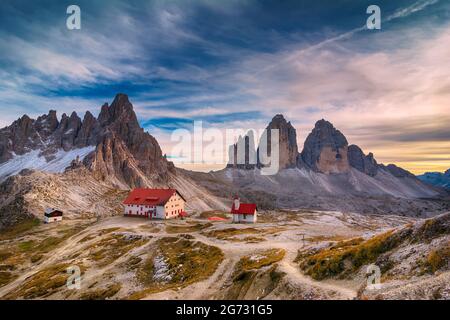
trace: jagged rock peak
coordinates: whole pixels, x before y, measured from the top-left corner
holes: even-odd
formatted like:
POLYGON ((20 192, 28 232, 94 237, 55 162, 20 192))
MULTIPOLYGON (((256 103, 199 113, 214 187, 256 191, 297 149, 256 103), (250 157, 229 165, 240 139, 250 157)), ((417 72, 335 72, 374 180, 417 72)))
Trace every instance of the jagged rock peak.
POLYGON ((324 173, 339 173, 348 171, 350 167, 348 160, 348 144, 347 140, 343 134, 333 126, 331 122, 322 119, 317 121, 314 128, 305 141, 304 146, 301 156, 302 160, 311 168, 316 171, 324 173))
POLYGON ((271 155, 271 129, 279 129, 279 168, 282 169, 296 167, 297 163, 298 151, 297 139, 296 134, 296 130, 291 123, 286 121, 286 120, 282 114, 278 114, 273 117, 267 128, 267 144, 268 154, 271 155))
POLYGON ((375 176, 378 171, 378 164, 374 158, 373 153, 370 153, 366 156, 363 152, 358 146, 354 145, 350 145, 348 148, 348 158, 350 166, 351 166, 362 172, 363 172, 370 176, 375 176))
POLYGON ((110 107, 110 113, 115 120, 125 113, 127 114, 132 113, 134 113, 132 104, 131 104, 127 95, 119 93, 116 96, 110 107))
POLYGON ((78 118, 79 120, 79 118, 76 112, 74 110, 71 114, 70 118, 74 119, 78 118))
POLYGON ((110 106, 106 103, 102 106, 101 111, 98 118, 99 122, 103 125, 107 125, 117 121, 127 122, 128 126, 139 126, 136 115, 131 104, 127 95, 120 93, 116 95, 114 100, 110 106))
POLYGON ((336 129, 332 123, 324 119, 320 119, 322 120, 318 120, 315 124, 315 127, 311 133, 315 133, 318 137, 326 142, 333 142, 339 145, 340 146, 347 144, 348 144, 346 137, 337 129, 336 129))
POLYGON ((277 114, 272 118, 271 123, 276 123, 278 122, 282 123, 287 124, 287 122, 285 118, 282 114, 277 114))
POLYGON ((86 121, 97 120, 90 111, 86 111, 84 116, 83 118, 83 122, 86 121))
POLYGON ((25 114, 16 121, 20 122, 27 121, 32 121, 32 119, 26 114, 25 114))

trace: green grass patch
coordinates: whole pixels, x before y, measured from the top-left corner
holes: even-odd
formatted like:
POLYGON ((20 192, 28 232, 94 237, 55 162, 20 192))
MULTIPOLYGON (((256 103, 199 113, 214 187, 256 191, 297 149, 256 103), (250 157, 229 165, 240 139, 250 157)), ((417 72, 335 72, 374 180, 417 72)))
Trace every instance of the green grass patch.
POLYGON ((14 280, 17 276, 10 272, 6 271, 0 271, 0 287, 1 287, 9 283, 14 280))
POLYGON ((314 279, 319 280, 340 275, 344 276, 348 273, 355 272, 363 265, 375 262, 378 257, 383 253, 393 249, 401 243, 401 237, 391 231, 379 235, 365 241, 359 238, 341 242, 329 248, 323 249, 316 253, 311 254, 299 253, 299 257, 295 260, 300 262, 300 268, 314 279))
POLYGON ((237 263, 236 268, 237 272, 247 271, 255 269, 259 269, 263 267, 271 265, 283 259, 285 255, 285 249, 270 249, 260 252, 256 253, 250 256, 245 256, 237 263))
POLYGON ((412 237, 414 242, 424 241, 428 243, 432 241, 433 239, 446 234, 450 233, 449 223, 450 217, 450 213, 441 217, 433 218, 426 220, 418 229, 413 232, 412 237))
POLYGON ((136 272, 137 279, 145 289, 130 296, 130 299, 140 299, 151 293, 163 291, 169 289, 174 289, 187 286, 191 284, 208 278, 212 275, 223 260, 224 256, 222 251, 216 247, 207 245, 201 242, 175 237, 167 237, 159 240, 155 243, 155 251, 140 266, 136 272), (162 272, 161 268, 165 269, 162 272))
MULTIPOLYGON (((252 242, 251 238, 240 238, 237 236, 250 234, 257 235, 261 235, 274 234, 286 230, 283 228, 274 227, 272 228, 256 228, 252 227, 244 228, 236 228, 228 228, 222 229, 212 230, 208 232, 202 232, 203 235, 221 240, 237 241, 252 242)), ((256 239, 256 237, 253 240, 258 242, 266 240, 263 238, 256 239)))
POLYGON ((268 249, 249 256, 245 256, 241 258, 234 268, 232 276, 232 281, 229 287, 221 293, 219 293, 219 298, 223 299, 240 300, 245 299, 252 286, 254 295, 256 291, 259 298, 263 298, 272 291, 278 284, 285 274, 281 272, 277 271, 277 262, 281 261, 285 255, 285 249, 268 249))
POLYGON ((123 234, 110 234, 105 238, 93 244, 87 248, 89 251, 88 258, 93 261, 97 262, 97 265, 101 267, 107 266, 122 256, 126 254, 131 250, 138 247, 145 245, 149 240, 145 238, 141 237, 128 237, 123 234))
POLYGON ((447 244, 447 245, 441 248, 437 249, 431 251, 426 258, 424 265, 426 271, 430 273, 434 273, 439 270, 449 265, 450 261, 450 245, 447 244))
POLYGON ((36 273, 29 278, 19 287, 5 296, 6 299, 12 299, 14 300, 20 298, 28 299, 45 298, 57 292, 62 287, 66 285, 69 275, 66 271, 70 264, 58 264, 44 269, 36 273))
POLYGON ((252 270, 240 272, 238 276, 234 278, 230 286, 218 294, 220 299, 231 300, 258 299, 264 298, 276 288, 281 280, 285 275, 285 273, 277 271, 277 264, 274 264, 266 270, 252 270))
POLYGON ((117 231, 121 229, 120 227, 110 227, 112 228, 103 229, 97 232, 98 233, 93 233, 89 234, 81 239, 79 242, 82 243, 87 242, 101 236, 117 231))
POLYGON ((0 237, 0 241, 12 239, 22 236, 35 227, 41 224, 40 220, 36 218, 34 218, 30 219, 24 220, 13 226, 5 229, 1 232, 0 237))
POLYGON ((13 251, 4 249, 0 251, 0 262, 3 262, 10 258, 14 254, 13 251))
POLYGON ((212 226, 212 223, 195 223, 197 224, 187 225, 167 225, 166 228, 166 232, 169 233, 186 233, 195 232, 203 230, 212 226))
POLYGON ((33 248, 35 244, 33 240, 29 240, 29 241, 20 242, 18 245, 19 250, 24 251, 29 251, 33 248))
POLYGON ((112 284, 105 288, 96 289, 94 290, 90 290, 82 294, 80 297, 81 300, 105 300, 112 297, 118 293, 121 289, 122 288, 121 284, 117 283, 113 284, 112 284))
POLYGON ((330 236, 318 235, 319 236, 314 236, 304 239, 311 242, 323 242, 327 241, 332 242, 344 242, 349 238, 345 236, 335 235, 330 236))
POLYGON ((259 230, 255 228, 225 228, 227 229, 222 229, 214 230, 207 232, 203 232, 202 234, 208 237, 216 238, 222 240, 227 240, 231 239, 236 236, 240 235, 249 234, 261 234, 261 230, 259 230))

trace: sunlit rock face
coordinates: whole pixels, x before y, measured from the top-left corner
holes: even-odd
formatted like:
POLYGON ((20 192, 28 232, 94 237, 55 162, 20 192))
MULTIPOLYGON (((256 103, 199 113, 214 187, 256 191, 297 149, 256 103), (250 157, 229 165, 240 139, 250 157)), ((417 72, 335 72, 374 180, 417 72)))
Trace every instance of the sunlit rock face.
POLYGON ((291 122, 286 121, 283 115, 279 114, 272 119, 267 128, 267 144, 268 154, 271 154, 272 150, 271 135, 271 130, 278 130, 279 138, 279 169, 291 168, 296 166, 297 163, 298 151, 296 132, 295 128, 292 126, 291 122))
POLYGON ((239 136, 237 143, 229 146, 229 162, 226 166, 230 168, 247 169, 253 169, 258 166, 260 168, 270 164, 262 161, 263 157, 269 163, 275 150, 272 143, 272 130, 278 130, 278 137, 279 141, 278 148, 279 169, 293 168, 297 166, 298 151, 296 135, 296 131, 290 122, 286 121, 283 115, 278 114, 271 120, 266 129, 266 136, 260 137, 262 139, 266 138, 264 149, 261 142, 255 151, 255 138, 253 132, 249 131, 245 136, 239 136))
POLYGON ((350 167, 348 156, 348 142, 344 135, 329 122, 324 119, 317 121, 314 128, 305 141, 304 148, 301 154, 301 158, 306 165, 315 171, 328 174, 333 173, 341 173, 349 171, 350 167))

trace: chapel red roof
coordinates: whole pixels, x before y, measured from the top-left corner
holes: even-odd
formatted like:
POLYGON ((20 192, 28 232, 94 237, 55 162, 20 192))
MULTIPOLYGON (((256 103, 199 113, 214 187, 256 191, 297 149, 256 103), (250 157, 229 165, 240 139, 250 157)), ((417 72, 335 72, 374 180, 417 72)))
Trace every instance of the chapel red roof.
POLYGON ((176 189, 154 189, 142 188, 138 188, 131 191, 128 196, 123 202, 123 204, 128 205, 145 205, 156 206, 165 205, 172 195, 176 193, 185 200, 181 195, 176 189))
POLYGON ((231 213, 234 214, 251 214, 253 215, 257 209, 257 208, 256 204, 244 203, 240 203, 239 207, 236 211, 235 207, 234 202, 231 209, 231 213))

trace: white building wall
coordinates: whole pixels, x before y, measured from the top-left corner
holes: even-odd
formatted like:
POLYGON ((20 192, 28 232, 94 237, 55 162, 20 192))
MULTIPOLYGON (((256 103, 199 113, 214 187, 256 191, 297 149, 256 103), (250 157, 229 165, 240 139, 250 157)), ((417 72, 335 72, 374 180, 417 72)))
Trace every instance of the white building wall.
POLYGON ((127 215, 142 216, 146 216, 146 214, 148 214, 149 219, 152 214, 151 218, 156 218, 153 213, 156 211, 155 206, 137 205, 124 205, 124 214, 127 215))
POLYGON ((164 206, 158 206, 132 205, 124 205, 124 214, 127 215, 141 216, 145 217, 147 212, 149 213, 148 219, 170 219, 178 217, 180 213, 185 210, 185 202, 176 192, 167 202, 164 206), (154 214, 156 211, 156 217, 154 214), (153 213, 151 216, 150 218, 151 213, 153 213))
POLYGON ((166 219, 170 219, 178 217, 180 213, 184 211, 185 209, 185 201, 177 194, 179 193, 175 193, 167 202, 164 207, 165 213, 165 217, 166 219))
POLYGON ((165 210, 164 206, 158 206, 157 209, 157 218, 160 219, 165 219, 165 210))
POLYGON ((44 220, 45 223, 50 223, 60 221, 62 221, 63 217, 62 216, 54 217, 46 217, 45 215, 44 220))
POLYGON ((241 214, 233 214, 233 217, 232 222, 237 223, 256 223, 257 221, 257 213, 256 210, 254 215, 248 214, 247 215, 241 214))

